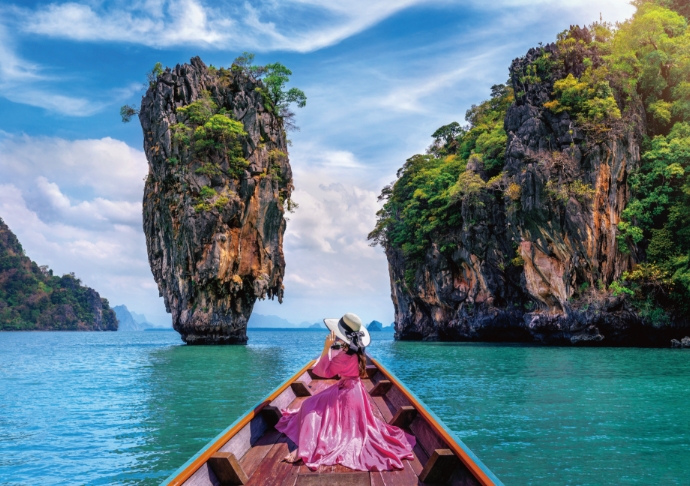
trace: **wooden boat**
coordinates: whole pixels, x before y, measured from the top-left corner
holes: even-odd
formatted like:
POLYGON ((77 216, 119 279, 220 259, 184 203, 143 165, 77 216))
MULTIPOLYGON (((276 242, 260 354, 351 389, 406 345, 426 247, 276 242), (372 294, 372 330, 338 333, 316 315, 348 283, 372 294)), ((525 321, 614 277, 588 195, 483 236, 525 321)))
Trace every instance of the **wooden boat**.
POLYGON ((444 484, 465 486, 502 484, 472 452, 390 372, 374 359, 368 358, 367 377, 363 382, 375 405, 374 412, 380 419, 404 428, 417 438, 413 461, 406 460, 404 470, 373 472, 354 471, 342 466, 322 466, 316 471, 310 471, 303 463, 291 464, 281 461, 295 446, 286 436, 278 432, 274 427, 280 417, 280 410, 287 407, 297 408, 302 401, 338 381, 334 379, 322 379, 312 372, 315 361, 311 362, 275 390, 264 400, 220 434, 166 480, 163 484, 173 486, 241 485, 262 486, 360 485, 372 486, 444 484))

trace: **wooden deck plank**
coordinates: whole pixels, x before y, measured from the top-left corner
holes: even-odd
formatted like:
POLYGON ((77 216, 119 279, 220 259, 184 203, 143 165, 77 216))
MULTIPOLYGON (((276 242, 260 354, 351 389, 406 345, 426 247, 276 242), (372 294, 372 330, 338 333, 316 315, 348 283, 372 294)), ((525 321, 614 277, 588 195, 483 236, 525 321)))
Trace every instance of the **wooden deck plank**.
POLYGON ((302 403, 307 399, 310 397, 296 397, 288 406, 287 408, 291 410, 295 410, 300 408, 302 403))
POLYGON ((225 431, 219 439, 202 450, 198 458, 181 468, 172 484, 179 486, 186 480, 188 486, 218 486, 220 482, 207 460, 215 449, 216 462, 241 457, 233 466, 233 471, 245 472, 249 478, 247 485, 286 486, 309 486, 323 484, 330 486, 391 486, 424 485, 419 477, 435 478, 454 486, 474 486, 491 483, 491 476, 468 455, 467 451, 457 444, 449 432, 435 423, 433 415, 426 411, 423 404, 395 380, 394 376, 376 365, 367 367, 368 377, 361 380, 372 402, 372 410, 377 420, 389 422, 404 406, 413 406, 418 413, 413 420, 410 416, 408 431, 415 435, 417 442, 413 451, 414 460, 404 460, 404 469, 371 473, 351 470, 341 465, 323 466, 316 471, 310 471, 306 466, 286 463, 282 460, 295 446, 288 438, 273 429, 267 418, 260 410, 267 405, 273 406, 273 412, 284 408, 297 409, 310 393, 316 395, 338 382, 339 377, 328 379, 312 379, 313 360, 297 374, 278 388, 264 401, 225 431), (436 450, 435 462, 429 457, 436 450), (227 452, 224 456, 216 451, 227 452), (452 450, 437 451, 444 448, 452 450))
POLYGON ((290 475, 296 475, 299 466, 284 462, 283 459, 295 446, 288 438, 281 434, 280 438, 276 442, 254 472, 248 481, 247 486, 282 486, 284 482, 289 481, 290 475))
POLYGON ((413 469, 418 477, 422 471, 424 466, 427 462, 429 457, 420 445, 416 443, 413 451, 415 455, 415 460, 410 462, 413 469))
POLYGON ((295 464, 291 464, 290 469, 288 473, 284 478, 280 486, 295 486, 298 476, 299 467, 295 464))
MULTIPOLYGON (((282 434, 274 429, 270 429, 242 456, 239 462, 246 473, 250 478, 255 471, 282 434)), ((296 409, 300 407, 302 402, 309 397, 296 397, 288 407, 290 409, 296 409)))
POLYGON ((412 486, 423 485, 414 471, 409 461, 403 461, 405 467, 401 470, 381 471, 380 474, 384 486, 412 486))
POLYGON ((389 422, 393 416, 393 414, 386 403, 384 397, 371 397, 373 402, 377 407, 385 422, 389 424, 389 422))
POLYGON ((220 450, 220 448, 230 442, 235 435, 244 427, 257 417, 261 410, 266 404, 279 396, 297 377, 302 375, 306 370, 313 366, 314 361, 310 360, 303 368, 277 388, 263 401, 254 408, 250 410, 224 431, 215 439, 202 448, 202 450, 165 480, 165 484, 172 486, 180 486, 188 481, 198 472, 203 469, 209 470, 207 463, 208 459, 220 450))
POLYGON ((340 464, 336 464, 333 468, 333 473, 336 474, 346 473, 359 472, 354 470, 340 464))
POLYGON ((266 432, 257 442, 239 461, 247 476, 251 477, 273 446, 277 442, 281 435, 281 433, 274 429, 273 429, 266 432))
POLYGON ((370 473, 366 472, 351 472, 340 474, 321 474, 299 475, 298 474, 295 486, 320 486, 324 485, 333 486, 370 486, 370 473))
POLYGON ((370 475, 370 486, 385 486, 385 485, 381 476, 380 472, 371 472, 370 475))
POLYGON ((298 474, 301 475, 320 474, 324 474, 329 473, 333 470, 333 466, 327 465, 323 465, 319 466, 316 470, 311 470, 302 462, 300 466, 298 474))
POLYGON ((372 413, 374 414, 375 418, 382 422, 387 423, 388 423, 385 419, 381 411, 375 401, 372 399, 371 401, 373 406, 372 407, 372 413))
POLYGON ((394 404, 390 400, 387 396, 384 396, 383 398, 386 405, 390 411, 392 415, 393 417, 397 411, 399 407, 394 404))
POLYGON ((310 470, 307 466, 300 462, 301 466, 299 472, 300 475, 321 474, 340 474, 358 472, 358 471, 349 468, 340 464, 332 465, 321 465, 318 469, 314 471, 310 470))
MULTIPOLYGON (((409 467, 417 478, 423 469, 424 464, 428 461, 428 457, 419 444, 415 444, 413 451, 415 457, 412 461, 405 460, 406 470, 409 467)), ((381 476, 382 473, 372 473, 371 482, 372 486, 387 485, 386 480, 393 481, 397 479, 412 481, 408 471, 404 477, 398 479, 399 473, 391 477, 385 476, 381 476)), ((385 418, 387 423, 392 418, 392 414, 384 397, 371 397, 380 415, 385 418)), ((410 484, 417 484, 416 481, 410 484)))

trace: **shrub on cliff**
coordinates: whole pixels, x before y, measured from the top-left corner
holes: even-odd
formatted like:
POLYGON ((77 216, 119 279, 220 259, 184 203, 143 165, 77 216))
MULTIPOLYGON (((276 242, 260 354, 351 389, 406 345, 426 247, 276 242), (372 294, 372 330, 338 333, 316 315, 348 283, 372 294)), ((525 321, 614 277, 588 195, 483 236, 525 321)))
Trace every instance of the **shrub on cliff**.
POLYGON ((294 123, 294 113, 290 109, 290 105, 294 103, 299 108, 306 106, 307 97, 303 91, 295 87, 286 90, 286 86, 289 81, 292 71, 280 63, 276 62, 262 66, 253 65, 254 54, 246 52, 234 60, 231 70, 261 81, 261 83, 257 89, 264 98, 266 111, 274 113, 281 119, 286 130, 299 129, 294 123))
MULTIPOLYGON (((253 65, 255 54, 246 52, 234 60, 229 73, 237 73, 251 78, 259 84, 258 89, 262 94, 266 102, 265 107, 267 111, 274 112, 283 121, 284 129, 298 129, 294 122, 295 113, 290 110, 290 105, 294 103, 299 108, 306 106, 307 97, 303 91, 295 87, 286 90, 286 86, 293 72, 279 62, 260 66, 253 65)), ((192 122, 199 125, 205 123, 213 113, 212 103, 206 102, 198 103, 192 108, 186 107, 192 122)), ((147 87, 155 84, 158 78, 164 71, 161 63, 157 62, 147 74, 147 87)), ((136 107, 129 105, 123 105, 120 109, 120 114, 123 122, 127 123, 140 112, 136 107)), ((209 66, 209 73, 224 78, 228 78, 229 72, 224 68, 209 66)))
POLYGON ((465 113, 469 125, 462 127, 456 121, 433 132, 434 141, 425 154, 412 156, 397 173, 397 181, 383 190, 379 199, 387 201, 377 215, 377 225, 368 237, 372 244, 389 244, 395 248, 399 248, 411 262, 419 262, 432 241, 439 240, 444 249, 443 236, 451 228, 461 226, 463 221, 458 206, 465 201, 478 202, 485 187, 484 181, 473 172, 466 172, 468 162, 473 161, 472 165, 490 175, 497 175, 503 167, 507 138, 503 125, 506 112, 513 100, 512 89, 504 85, 494 85, 492 89, 492 97, 479 105, 474 105, 465 113))

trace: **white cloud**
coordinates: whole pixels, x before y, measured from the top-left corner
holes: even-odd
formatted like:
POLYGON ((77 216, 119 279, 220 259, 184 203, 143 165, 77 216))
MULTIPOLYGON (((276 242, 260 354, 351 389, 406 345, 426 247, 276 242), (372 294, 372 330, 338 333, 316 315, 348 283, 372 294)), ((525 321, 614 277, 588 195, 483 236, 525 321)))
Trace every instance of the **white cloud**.
POLYGON ((109 199, 121 199, 132 202, 141 202, 144 184, 143 179, 148 170, 146 158, 142 151, 134 149, 123 142, 108 137, 96 140, 67 140, 55 137, 32 137, 25 135, 0 135, 0 173, 5 181, 12 181, 22 185, 25 190, 31 190, 37 176, 42 176, 57 184, 71 196, 73 191, 89 190, 101 197, 109 199))
POLYGON ((284 303, 278 308, 274 302, 258 302, 256 309, 257 313, 286 315, 293 321, 312 321, 318 317, 350 311, 358 312, 365 320, 377 319, 386 322, 392 318, 393 312, 387 275, 387 261, 381 249, 369 246, 367 236, 374 226, 380 204, 377 200, 378 193, 369 186, 378 186, 378 182, 367 176, 367 168, 350 153, 342 151, 333 151, 314 145, 300 147, 291 154, 296 189, 292 197, 300 205, 295 213, 289 216, 284 242, 286 265, 284 303))
POLYGON ((127 6, 118 6, 109 8, 74 2, 53 3, 33 11, 25 10, 23 29, 31 33, 84 41, 112 41, 136 43, 156 47, 168 47, 192 44, 207 47, 252 49, 258 51, 283 50, 307 52, 335 44, 373 25, 399 11, 423 1, 419 0, 376 1, 356 0, 346 2, 295 1, 231 4, 227 2, 215 3, 211 6, 198 0, 168 0, 163 2, 145 3, 134 2, 127 6))
POLYGON ((416 5, 426 4, 486 11, 526 9, 593 9, 607 13, 610 18, 617 19, 621 11, 631 11, 627 0, 615 0, 603 5, 592 0, 565 0, 558 2, 547 0, 506 0, 494 2, 467 0, 458 2, 423 0, 353 0, 347 2, 336 2, 328 0, 294 0, 254 2, 208 2, 201 0, 162 0, 154 2, 121 2, 108 6, 100 2, 57 2, 37 7, 33 10, 24 9, 22 27, 26 32, 81 41, 111 41, 141 44, 157 48, 192 45, 221 49, 250 49, 256 51, 282 50, 308 52, 333 45, 366 29, 399 12, 416 5))
POLYGON ((22 59, 15 54, 10 37, 7 33, 4 25, 0 24, 0 95, 11 101, 47 109, 51 111, 71 116, 88 116, 100 110, 103 105, 98 103, 94 103, 84 98, 60 95, 49 89, 37 87, 48 84, 52 81, 50 77, 43 73, 41 66, 22 59))
POLYGON ((144 313, 154 322, 169 322, 149 269, 142 226, 141 201, 143 190, 143 178, 148 169, 144 154, 119 141, 111 139, 69 141, 59 138, 15 136, 0 133, 0 216, 17 236, 30 257, 39 264, 49 265, 58 275, 74 271, 85 284, 94 288, 114 305, 123 303, 133 310, 144 313))
POLYGON ((461 67, 431 74, 417 79, 408 79, 394 84, 392 89, 377 102, 380 106, 394 112, 405 112, 428 113, 435 108, 435 103, 428 103, 428 99, 436 96, 439 91, 447 90, 474 77, 475 81, 486 73, 486 67, 490 65, 490 60, 496 57, 496 54, 505 48, 493 48, 476 55, 449 63, 461 67))

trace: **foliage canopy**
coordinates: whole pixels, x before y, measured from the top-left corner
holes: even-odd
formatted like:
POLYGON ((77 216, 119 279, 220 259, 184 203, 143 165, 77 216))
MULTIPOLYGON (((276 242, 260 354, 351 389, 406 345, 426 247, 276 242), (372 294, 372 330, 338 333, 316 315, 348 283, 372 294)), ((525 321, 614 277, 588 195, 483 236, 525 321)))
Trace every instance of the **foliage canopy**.
MULTIPOLYGON (((585 29, 574 27, 559 35, 554 53, 544 51, 517 80, 518 85, 553 81, 552 99, 543 106, 556 113, 568 112, 587 133, 607 131, 622 123, 635 123, 639 105, 644 108, 646 139, 641 143, 641 166, 632 171, 629 180, 632 195, 618 225, 619 250, 625 253, 635 250, 642 263, 610 287, 616 295, 634 295, 639 310, 644 317, 662 322, 667 314, 662 308, 670 305, 683 312, 690 312, 690 30, 688 23, 690 4, 684 0, 634 0, 637 10, 631 20, 615 25, 598 22, 585 29)), ((513 102, 513 91, 503 84, 492 87, 492 98, 466 111, 467 126, 454 122, 441 127, 432 134, 434 140, 427 153, 409 158, 398 172, 398 180, 383 189, 380 198, 386 201, 379 213, 376 226, 369 236, 369 240, 401 251, 409 263, 407 272, 421 261, 433 241, 443 250, 452 246, 446 239, 452 229, 463 226, 460 204, 481 205, 484 192, 503 186, 506 201, 517 205, 521 197, 521 185, 503 179, 502 175, 507 139, 503 124, 507 109, 513 102), (484 170, 490 180, 478 176, 478 171, 484 170)), ((592 187, 577 180, 565 186, 550 190, 557 197, 574 197, 584 204, 592 201, 592 187)))

